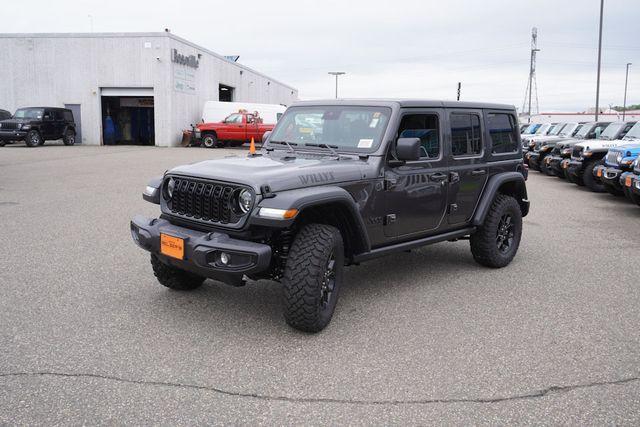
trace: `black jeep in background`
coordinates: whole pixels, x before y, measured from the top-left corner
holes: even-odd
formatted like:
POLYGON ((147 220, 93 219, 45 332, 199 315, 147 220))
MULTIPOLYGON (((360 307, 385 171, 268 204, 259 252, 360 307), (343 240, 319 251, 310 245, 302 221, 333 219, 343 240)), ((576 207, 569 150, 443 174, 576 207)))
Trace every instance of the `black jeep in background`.
POLYGON ((18 109, 12 117, 4 120, 0 120, 0 146, 17 141, 25 141, 27 146, 32 147, 43 145, 45 141, 62 139, 65 145, 74 145, 76 132, 74 119, 71 110, 62 108, 48 107, 28 107, 18 109))
POLYGON ((248 279, 270 279, 282 282, 285 320, 294 328, 315 333, 325 327, 331 319, 344 278, 344 266, 443 241, 469 240, 472 257, 481 265, 496 268, 508 266, 519 248, 523 218, 529 211, 516 109, 510 105, 437 101, 404 101, 345 100, 300 102, 288 108, 272 132, 265 134, 262 152, 244 157, 231 157, 176 167, 149 183, 142 197, 160 206, 160 218, 134 217, 130 225, 133 242, 150 252, 153 271, 161 285, 178 290, 196 289, 209 277, 238 287, 248 279))
POLYGON ((3 120, 8 119, 12 117, 11 113, 9 111, 0 109, 0 121, 3 120))

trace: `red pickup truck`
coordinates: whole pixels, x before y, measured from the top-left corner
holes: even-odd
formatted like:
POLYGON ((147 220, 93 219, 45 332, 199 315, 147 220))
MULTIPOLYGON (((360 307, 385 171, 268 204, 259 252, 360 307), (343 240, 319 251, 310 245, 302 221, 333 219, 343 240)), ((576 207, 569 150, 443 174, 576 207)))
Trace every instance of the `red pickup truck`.
POLYGON ((196 126, 196 139, 200 133, 199 138, 203 146, 209 148, 222 147, 228 144, 234 146, 240 145, 254 138, 256 142, 262 141, 262 137, 265 132, 273 130, 275 124, 263 124, 261 119, 256 113, 240 112, 231 114, 219 123, 201 123, 196 126))

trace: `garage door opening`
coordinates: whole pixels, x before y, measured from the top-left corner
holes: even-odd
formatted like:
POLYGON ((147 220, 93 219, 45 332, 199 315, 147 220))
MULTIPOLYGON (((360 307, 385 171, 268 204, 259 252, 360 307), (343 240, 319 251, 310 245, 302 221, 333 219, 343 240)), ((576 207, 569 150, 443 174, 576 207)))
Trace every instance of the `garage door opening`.
POLYGON ((154 97, 116 96, 101 96, 102 107, 103 141, 104 145, 155 145, 154 106, 154 97))
POLYGON ((219 101, 222 102, 233 102, 234 92, 234 88, 232 87, 220 84, 219 87, 219 101))

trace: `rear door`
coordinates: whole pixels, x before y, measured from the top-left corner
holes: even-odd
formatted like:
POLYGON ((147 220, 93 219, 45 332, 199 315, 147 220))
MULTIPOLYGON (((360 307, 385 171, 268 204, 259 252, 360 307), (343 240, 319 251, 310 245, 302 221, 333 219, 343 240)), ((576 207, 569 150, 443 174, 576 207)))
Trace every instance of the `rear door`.
POLYGON ((443 221, 446 209, 447 197, 447 180, 448 176, 447 159, 443 152, 443 130, 444 112, 440 109, 407 109, 401 113, 400 125, 395 137, 417 138, 421 139, 421 156, 419 160, 396 166, 389 165, 386 170, 384 180, 386 215, 383 220, 386 237, 407 237, 413 235, 426 234, 437 229, 443 221))
POLYGON ((448 209, 448 224, 457 224, 469 221, 474 211, 487 179, 488 171, 485 159, 484 129, 482 110, 478 109, 447 109, 450 132, 449 170, 448 209))
POLYGON ((65 129, 66 125, 65 119, 63 114, 63 110, 55 110, 53 111, 55 122, 55 131, 54 129, 55 135, 53 136, 57 139, 62 137, 65 129))
POLYGON ((55 118, 55 114, 53 110, 49 109, 45 109, 42 119, 41 131, 41 135, 45 140, 50 139, 56 138, 55 133, 56 125, 55 118))

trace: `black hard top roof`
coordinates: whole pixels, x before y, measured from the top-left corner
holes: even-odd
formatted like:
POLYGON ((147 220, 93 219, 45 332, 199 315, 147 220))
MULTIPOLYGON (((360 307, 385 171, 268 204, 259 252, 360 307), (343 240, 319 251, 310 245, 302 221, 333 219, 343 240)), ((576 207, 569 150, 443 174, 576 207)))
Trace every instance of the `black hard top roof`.
POLYGON ((309 106, 328 105, 375 106, 394 106, 412 108, 459 108, 478 109, 482 108, 486 109, 515 110, 514 105, 483 102, 468 102, 440 100, 404 99, 359 99, 329 99, 323 100, 301 101, 296 102, 291 106, 309 106))

